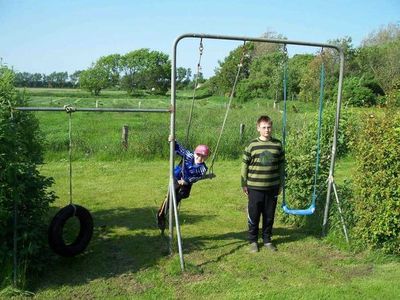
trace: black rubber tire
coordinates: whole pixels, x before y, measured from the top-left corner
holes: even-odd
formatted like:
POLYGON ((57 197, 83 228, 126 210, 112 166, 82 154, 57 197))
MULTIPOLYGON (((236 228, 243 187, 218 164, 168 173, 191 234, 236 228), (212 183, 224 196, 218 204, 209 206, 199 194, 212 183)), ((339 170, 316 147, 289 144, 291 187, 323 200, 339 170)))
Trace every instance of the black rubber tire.
POLYGON ((84 207, 77 205, 68 205, 60 210, 54 217, 49 225, 48 234, 48 241, 51 248, 58 255, 66 257, 73 257, 83 252, 88 245, 92 237, 93 231, 93 220, 89 211, 84 207), (76 216, 79 220, 80 226, 79 234, 73 243, 66 245, 63 236, 63 229, 67 220, 76 216))

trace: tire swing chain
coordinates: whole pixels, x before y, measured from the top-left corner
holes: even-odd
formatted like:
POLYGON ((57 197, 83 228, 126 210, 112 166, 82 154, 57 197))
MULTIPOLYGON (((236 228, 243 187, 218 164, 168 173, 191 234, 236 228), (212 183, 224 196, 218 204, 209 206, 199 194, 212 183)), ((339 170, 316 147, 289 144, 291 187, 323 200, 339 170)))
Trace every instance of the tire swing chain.
POLYGON ((89 244, 93 234, 93 219, 89 211, 82 206, 73 204, 72 189, 72 119, 71 114, 77 110, 69 105, 65 105, 64 108, 69 115, 69 126, 68 131, 69 139, 69 180, 70 204, 58 211, 52 220, 49 227, 48 234, 49 245, 56 254, 66 257, 73 257, 83 252, 89 244), (76 239, 71 244, 66 244, 63 235, 64 227, 69 218, 78 218, 80 226, 79 233, 76 239))
MULTIPOLYGON (((18 206, 16 198, 17 193, 16 192, 13 196, 13 285, 16 289, 17 287, 17 283, 18 255, 18 233, 17 229, 18 221, 18 206)), ((16 127, 16 123, 11 102, 7 99, 8 104, 10 111, 10 116, 11 126, 13 127, 14 133, 15 135, 17 130, 16 127)), ((15 171, 14 173, 14 178, 16 184, 17 182, 17 176, 15 171)))
POLYGON ((69 140, 68 149, 69 171, 69 203, 74 209, 74 217, 76 214, 76 207, 73 203, 72 184, 72 113, 76 111, 76 109, 70 105, 64 105, 64 108, 69 117, 68 124, 68 136, 69 140))

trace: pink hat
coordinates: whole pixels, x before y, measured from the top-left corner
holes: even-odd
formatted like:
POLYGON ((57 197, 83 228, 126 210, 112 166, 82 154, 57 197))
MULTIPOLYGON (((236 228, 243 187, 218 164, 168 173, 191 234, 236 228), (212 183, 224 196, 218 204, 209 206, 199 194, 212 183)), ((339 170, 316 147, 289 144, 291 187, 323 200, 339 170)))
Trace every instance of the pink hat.
POLYGON ((195 148, 194 153, 197 154, 205 156, 209 156, 210 151, 208 146, 206 145, 201 144, 199 145, 195 148))

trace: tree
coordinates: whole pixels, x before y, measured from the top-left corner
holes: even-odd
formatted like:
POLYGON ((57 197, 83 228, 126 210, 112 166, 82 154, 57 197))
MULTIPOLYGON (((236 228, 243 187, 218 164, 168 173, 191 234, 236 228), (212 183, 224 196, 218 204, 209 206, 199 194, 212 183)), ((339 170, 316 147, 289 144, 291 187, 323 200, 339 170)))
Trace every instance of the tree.
POLYGON ((104 71, 108 73, 109 86, 114 87, 119 85, 121 69, 121 58, 122 58, 120 54, 112 54, 107 56, 103 56, 98 59, 95 64, 95 68, 100 68, 104 69, 104 71))
POLYGON ((48 190, 54 180, 41 176, 36 166, 41 163, 43 158, 42 145, 42 138, 40 134, 38 120, 31 114, 26 112, 12 111, 11 107, 26 105, 22 94, 17 92, 14 86, 14 73, 6 67, 0 65, 0 191, 0 289, 5 285, 10 284, 12 278, 14 247, 14 228, 17 234, 17 252, 18 256, 16 268, 18 285, 25 283, 25 273, 39 267, 40 257, 47 245, 46 232, 49 204, 55 200, 55 195, 48 190), (16 225, 14 225, 15 210, 18 216, 16 225))
POLYGON ((288 60, 288 90, 294 95, 299 95, 301 88, 300 84, 301 80, 305 75, 308 67, 311 61, 313 60, 314 56, 310 54, 297 54, 288 60))
POLYGON ((109 73, 103 68, 97 68, 94 66, 90 68, 81 72, 80 74, 79 81, 81 88, 88 90, 92 94, 96 96, 100 95, 101 90, 106 88, 110 85, 109 78, 109 73))
POLYGON ((249 70, 249 75, 247 79, 245 79, 239 83, 237 94, 241 101, 245 101, 253 98, 262 97, 266 97, 273 99, 279 94, 278 100, 282 100, 283 64, 286 57, 284 53, 279 51, 275 52, 268 52, 252 61, 249 70))
POLYGON ((244 49, 244 46, 240 46, 230 52, 228 56, 223 61, 219 61, 219 67, 215 71, 215 76, 212 77, 209 84, 215 88, 217 93, 222 94, 230 93, 236 77, 238 69, 238 66, 243 57, 243 64, 241 68, 241 72, 238 80, 239 82, 249 76, 249 68, 251 60, 250 55, 244 55, 251 51, 251 44, 244 49))
POLYGON ((128 53, 121 58, 121 64, 124 75, 122 79, 122 85, 124 89, 128 91, 131 95, 139 90, 152 90, 160 93, 164 93, 167 91, 170 84, 170 74, 171 64, 168 55, 157 51, 151 51, 145 48, 133 51, 128 53))
POLYGON ((71 85, 75 88, 75 87, 79 86, 80 79, 80 75, 82 72, 83 71, 80 70, 76 71, 72 74, 69 76, 71 85))
MULTIPOLYGON (((383 44, 373 45, 372 42, 364 43, 364 44, 372 46, 364 46, 358 51, 357 61, 362 72, 368 73, 372 74, 386 95, 396 88, 396 82, 400 75, 400 63, 399 59, 400 55, 400 33, 392 40, 388 40, 383 44)), ((385 40, 382 38, 375 38, 380 41, 385 40)))
MULTIPOLYGON (((262 56, 268 53, 272 53, 283 49, 283 45, 281 44, 274 43, 258 42, 254 42, 254 48, 252 52, 252 56, 255 58, 262 56)), ((278 32, 272 31, 267 31, 260 37, 268 39, 273 39, 286 40, 287 38, 281 34, 276 33, 278 32)))
POLYGON ((189 68, 178 67, 176 71, 176 78, 177 86, 178 88, 182 88, 187 87, 190 82, 191 74, 191 69, 189 68))
POLYGON ((397 40, 400 38, 400 25, 398 24, 390 23, 386 26, 384 26, 377 30, 372 32, 362 41, 361 46, 364 47, 378 46, 390 42, 397 40))

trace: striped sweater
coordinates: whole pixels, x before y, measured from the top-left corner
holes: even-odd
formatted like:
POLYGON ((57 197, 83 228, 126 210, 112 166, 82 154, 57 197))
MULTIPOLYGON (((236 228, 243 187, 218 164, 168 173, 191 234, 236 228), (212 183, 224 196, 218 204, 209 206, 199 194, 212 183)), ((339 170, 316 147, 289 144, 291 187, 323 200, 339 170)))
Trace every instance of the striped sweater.
POLYGON ((249 145, 245 149, 243 155, 241 173, 241 186, 253 189, 264 190, 279 188, 283 182, 284 170, 284 154, 281 142, 274 138, 264 141, 258 138, 251 141, 249 145))

